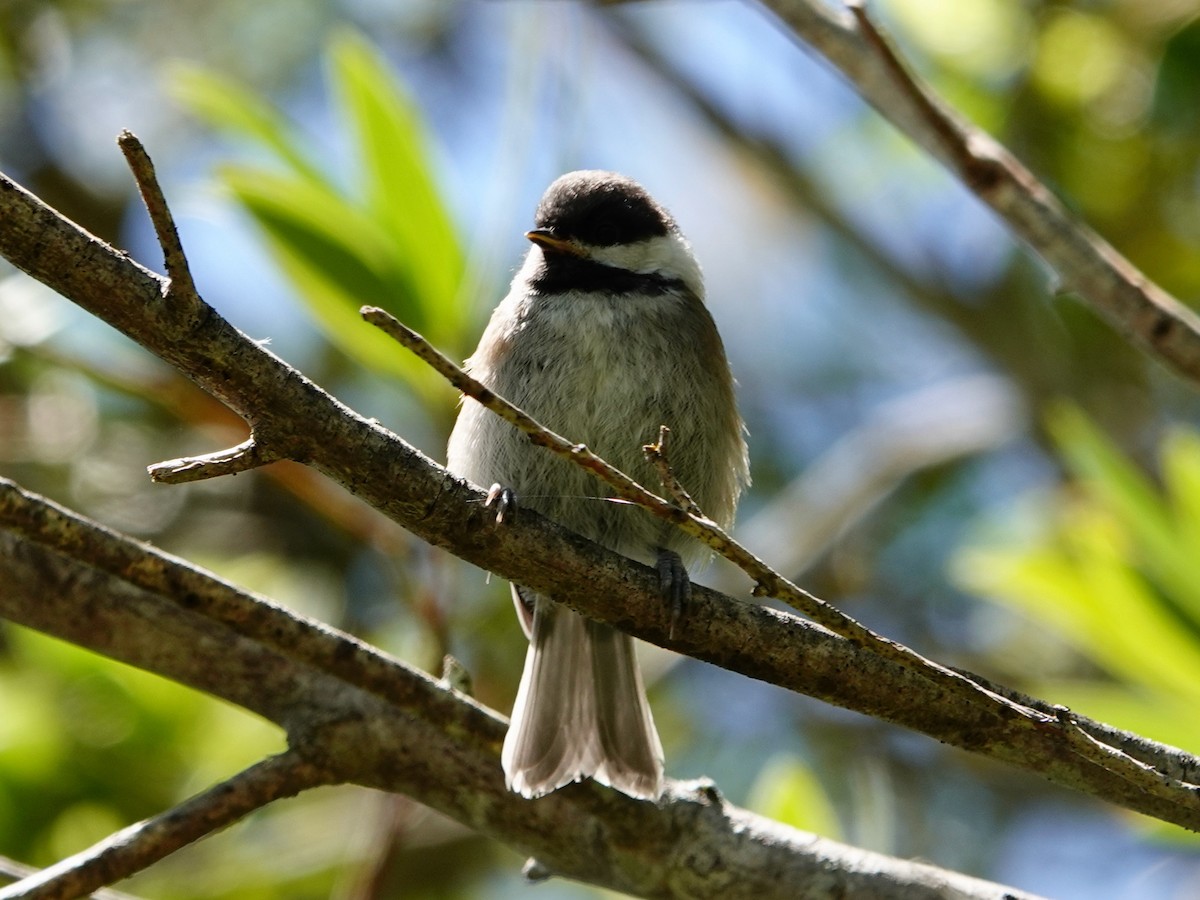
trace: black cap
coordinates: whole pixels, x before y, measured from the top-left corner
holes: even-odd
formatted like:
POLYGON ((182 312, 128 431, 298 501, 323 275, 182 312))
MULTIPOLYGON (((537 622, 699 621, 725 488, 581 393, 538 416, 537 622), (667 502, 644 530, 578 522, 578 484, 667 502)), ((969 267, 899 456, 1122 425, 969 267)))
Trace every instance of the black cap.
POLYGON ((552 183, 541 199, 535 217, 536 227, 564 240, 572 239, 594 246, 611 246, 634 243, 678 230, 674 220, 636 181, 615 173, 595 170, 585 170, 565 174, 552 183))

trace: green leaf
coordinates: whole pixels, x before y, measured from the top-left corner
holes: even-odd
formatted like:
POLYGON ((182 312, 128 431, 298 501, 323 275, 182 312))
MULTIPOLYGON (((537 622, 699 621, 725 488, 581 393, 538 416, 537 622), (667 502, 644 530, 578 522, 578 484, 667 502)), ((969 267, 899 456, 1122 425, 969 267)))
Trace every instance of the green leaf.
MULTIPOLYGON (((1126 711, 1175 704, 1193 708, 1200 700, 1200 594, 1195 581, 1196 560, 1200 558, 1200 436, 1180 427, 1169 434, 1161 449, 1162 487, 1157 486, 1079 411, 1065 406, 1054 411, 1049 427, 1075 481, 1047 497, 1039 497, 1032 514, 1039 527, 1022 541, 978 539, 957 553, 952 574, 962 585, 1025 613, 1031 621, 1048 625, 1120 683, 1113 685, 1098 679, 1096 684, 1115 711, 1123 691, 1126 711)), ((1151 730, 1114 715, 1110 719, 1145 734, 1151 730)))
POLYGON ((1051 512, 1050 532, 1021 547, 974 546, 959 552, 952 571, 958 583, 1026 614, 1030 620, 1048 625, 1112 675, 1131 684, 1141 684, 1158 691, 1194 691, 1194 699, 1200 702, 1200 645, 1128 561, 1129 540, 1114 516, 1087 500, 1061 501, 1051 512))
POLYGON ((1162 501, 1147 477, 1123 456, 1118 448, 1109 440, 1074 406, 1062 404, 1052 410, 1047 420, 1048 428, 1062 457, 1072 472, 1116 512, 1124 521, 1139 523, 1143 532, 1161 541, 1170 541, 1170 527, 1162 501))
POLYGON ((310 181, 320 181, 323 177, 307 158, 286 119, 273 107, 232 80, 192 65, 180 63, 175 66, 169 78, 170 89, 175 98, 212 127, 252 140, 274 153, 298 175, 310 181))
POLYGON ((429 154, 419 115, 379 54, 359 35, 345 31, 333 41, 329 54, 332 84, 354 136, 363 182, 364 201, 371 216, 390 237, 411 288, 411 295, 398 297, 389 311, 419 329, 436 342, 457 341, 463 332, 465 309, 456 296, 462 281, 464 265, 459 241, 432 174, 429 154))
POLYGON ((374 221, 321 183, 299 182, 288 176, 250 168, 226 167, 220 177, 262 229, 272 255, 301 295, 326 335, 350 357, 382 373, 402 378, 423 392, 439 384, 428 368, 381 332, 363 323, 358 311, 363 303, 392 307, 398 279, 388 238, 374 221))
MULTIPOLYGON (((1196 546, 1183 536, 1177 526, 1177 516, 1161 493, 1141 471, 1076 408, 1063 406, 1052 413, 1049 422, 1050 430, 1068 466, 1085 484, 1088 491, 1113 512, 1133 535, 1136 547, 1131 562, 1145 567, 1194 625, 1200 626, 1200 579, 1196 578, 1196 546)), ((1172 462, 1177 470, 1184 464, 1177 459, 1172 462)))
POLYGON ((833 838, 840 837, 841 829, 833 805, 817 778, 801 759, 793 754, 781 753, 770 758, 758 774, 747 801, 748 808, 764 816, 802 830, 833 838))
POLYGON ((363 38, 347 31, 333 40, 328 51, 330 85, 350 129, 361 187, 355 196, 346 195, 335 180, 314 168, 284 116, 266 102, 218 75, 181 67, 174 77, 175 93, 205 121, 259 144, 286 164, 282 172, 227 166, 220 176, 261 229, 271 253, 328 339, 354 360, 388 376, 403 378, 427 399, 442 403, 447 389, 427 367, 359 317, 359 308, 367 303, 384 308, 452 354, 462 353, 466 328, 466 307, 459 297, 464 265, 459 239, 433 178, 429 151, 418 112, 399 87, 383 59, 363 38))
POLYGON ((1200 133, 1200 17, 1194 17, 1176 32, 1164 46, 1155 80, 1152 108, 1152 114, 1156 127, 1178 136, 1193 136, 1200 133))
POLYGON ((1162 451, 1162 471, 1164 486, 1170 501, 1181 552, 1193 560, 1200 560, 1200 436, 1194 431, 1177 427, 1167 434, 1162 451))

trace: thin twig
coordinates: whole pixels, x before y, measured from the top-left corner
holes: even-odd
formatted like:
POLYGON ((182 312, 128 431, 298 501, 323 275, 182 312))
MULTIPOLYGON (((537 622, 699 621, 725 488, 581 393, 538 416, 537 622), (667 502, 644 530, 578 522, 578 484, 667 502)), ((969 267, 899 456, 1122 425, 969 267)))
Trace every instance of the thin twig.
MULTIPOLYGON (((0 856, 0 877, 9 878, 15 880, 24 879, 38 874, 41 870, 36 867, 27 865, 7 857, 0 856)), ((108 888, 92 891, 88 900, 141 900, 133 895, 108 888)))
POLYGON ((896 85, 902 88, 929 129, 938 138, 945 157, 952 162, 962 180, 976 193, 987 192, 1003 178, 1003 168, 996 159, 972 154, 959 130, 926 89, 920 84, 870 17, 863 0, 845 0, 867 44, 883 64, 896 85))
POLYGON ((1106 768, 1156 796, 1171 797, 1172 791, 1191 787, 1086 734, 1069 716, 1053 716, 1017 703, 948 668, 926 658, 910 648, 879 635, 831 605, 788 581, 735 541, 706 516, 692 514, 654 494, 580 444, 574 444, 544 426, 472 377, 419 335, 380 308, 364 307, 361 312, 365 320, 384 331, 433 367, 454 386, 527 434, 532 442, 578 464, 609 485, 621 497, 639 505, 707 545, 746 573, 754 583, 754 595, 779 599, 861 647, 918 673, 924 678, 970 701, 988 706, 1001 718, 1035 728, 1057 728, 1078 755, 1106 768))
POLYGON ((252 437, 237 446, 196 457, 186 457, 162 462, 148 466, 147 471, 153 481, 165 484, 183 484, 228 475, 234 475, 266 465, 276 460, 269 454, 265 452, 255 438, 252 437))
POLYGON ((668 446, 671 433, 669 427, 661 424, 657 443, 644 445, 642 449, 645 457, 656 468, 663 486, 675 500, 678 506, 686 511, 689 515, 702 518, 704 515, 701 509, 678 479, 669 460, 668 446))
POLYGON ((1200 315, 1163 290, 1074 215, 1028 169, 997 141, 953 115, 912 75, 858 0, 849 4, 850 15, 822 0, 760 0, 790 31, 823 56, 851 82, 860 95, 893 124, 945 164, 1059 275, 1063 289, 1076 293, 1121 333, 1194 385, 1200 385, 1200 315))
POLYGON ((434 368, 458 389, 528 435, 532 442, 576 463, 609 485, 622 498, 635 503, 683 530, 741 568, 754 583, 754 596, 777 598, 860 646, 870 647, 882 656, 922 670, 935 681, 949 681, 956 693, 978 700, 984 697, 997 699, 1012 714, 1046 723, 1052 718, 1011 703, 957 674, 928 660, 908 648, 879 636, 821 599, 791 583, 735 541, 714 522, 703 515, 694 515, 652 492, 590 451, 584 444, 575 444, 540 424, 535 419, 473 378, 419 335, 384 310, 367 306, 361 310, 364 319, 385 332, 434 368))
POLYGON ((82 896, 101 887, 129 876, 188 844, 225 827, 275 800, 296 795, 306 789, 327 783, 326 773, 291 750, 257 763, 244 771, 160 815, 128 827, 86 850, 0 890, 0 900, 55 900, 82 896))
POLYGON ((198 295, 173 217, 158 181, 152 160, 137 136, 125 129, 118 137, 118 144, 125 157, 134 177, 154 228, 159 243, 164 253, 165 269, 170 280, 167 288, 168 294, 177 294, 182 301, 189 304, 198 295))
MULTIPOLYGON (((136 135, 126 129, 118 136, 118 144, 128 163, 153 226, 164 257, 164 263, 168 278, 162 288, 171 315, 193 320, 203 317, 208 308, 198 293, 168 202, 158 181, 152 159, 136 135)), ((260 467, 281 457, 265 451, 260 436, 255 435, 253 423, 251 437, 238 446, 195 457, 187 457, 163 462, 147 467, 153 481, 168 484, 182 484, 241 472, 260 467)))

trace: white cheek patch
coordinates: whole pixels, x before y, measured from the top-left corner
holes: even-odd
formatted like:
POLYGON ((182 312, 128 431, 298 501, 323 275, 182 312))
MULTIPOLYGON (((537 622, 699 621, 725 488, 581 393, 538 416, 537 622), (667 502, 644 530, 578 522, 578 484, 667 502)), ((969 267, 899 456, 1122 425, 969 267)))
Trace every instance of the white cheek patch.
POLYGON ((664 236, 656 236, 636 243, 602 247, 588 246, 588 256, 598 263, 642 274, 651 274, 670 279, 681 279, 691 292, 702 299, 704 295, 701 271, 688 243, 681 235, 669 233, 664 236))

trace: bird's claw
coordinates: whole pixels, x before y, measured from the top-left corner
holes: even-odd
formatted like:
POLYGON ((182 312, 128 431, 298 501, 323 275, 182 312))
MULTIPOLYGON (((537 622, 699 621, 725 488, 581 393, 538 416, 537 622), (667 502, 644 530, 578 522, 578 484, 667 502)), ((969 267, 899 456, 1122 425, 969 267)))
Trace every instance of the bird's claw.
POLYGON ((683 613, 685 607, 691 600, 691 582, 685 567, 679 555, 673 551, 660 548, 656 565, 660 581, 660 592, 665 602, 670 606, 670 620, 668 636, 673 639, 676 627, 683 613))
POLYGON ((496 483, 491 486, 486 496, 485 507, 490 508, 495 507, 496 511, 495 520, 497 524, 504 524, 506 520, 512 519, 516 515, 518 506, 516 494, 512 489, 496 483))

